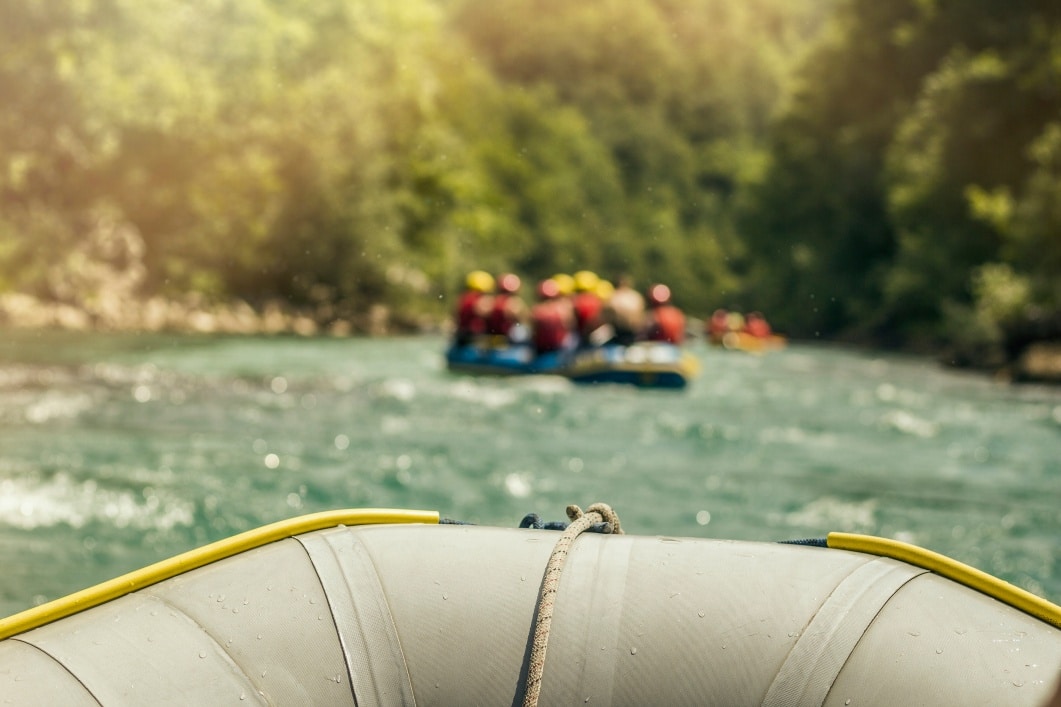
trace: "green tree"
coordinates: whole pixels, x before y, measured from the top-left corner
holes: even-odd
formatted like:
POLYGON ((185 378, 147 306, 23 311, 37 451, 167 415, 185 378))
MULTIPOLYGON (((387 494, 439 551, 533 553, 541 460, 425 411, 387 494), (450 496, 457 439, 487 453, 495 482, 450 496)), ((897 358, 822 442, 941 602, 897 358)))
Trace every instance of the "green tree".
POLYGON ((197 293, 259 302, 278 297, 342 317, 383 302, 409 311, 434 306, 467 268, 513 269, 533 278, 588 267, 607 275, 627 270, 641 282, 668 280, 679 302, 704 310, 738 288, 747 260, 732 214, 745 184, 763 161, 762 139, 791 63, 830 5, 819 0, 762 0, 736 5, 725 0, 597 0, 585 4, 470 0, 256 0, 201 3, 55 0, 11 5, 1 28, 0 85, 8 108, 0 119, 0 286, 59 296, 52 266, 98 229, 102 213, 118 232, 142 238, 143 294, 197 293))
POLYGON ((998 221, 976 213, 991 201, 982 196, 1018 191, 1032 170, 1028 148, 1059 110, 1056 90, 1050 89, 1051 44, 1056 36, 1057 12, 1032 1, 1019 4, 845 1, 800 73, 771 136, 769 166, 748 192, 740 220, 750 248, 761 258, 755 263, 753 283, 773 296, 769 300, 795 332, 870 336, 881 341, 938 345, 966 322, 975 294, 991 290, 980 268, 994 262, 1010 263, 998 221))

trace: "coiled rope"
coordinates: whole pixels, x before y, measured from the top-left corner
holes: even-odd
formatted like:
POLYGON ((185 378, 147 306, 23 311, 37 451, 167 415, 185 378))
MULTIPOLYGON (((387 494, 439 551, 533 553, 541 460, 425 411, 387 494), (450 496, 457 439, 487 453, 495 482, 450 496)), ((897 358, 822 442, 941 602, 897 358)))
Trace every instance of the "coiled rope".
POLYGON ((526 689, 523 703, 524 707, 536 707, 540 693, 546 653, 557 591, 563 567, 569 554, 570 546, 579 535, 597 524, 605 524, 600 531, 609 534, 623 534, 618 516, 608 504, 594 503, 584 512, 576 505, 569 505, 566 511, 571 522, 554 547, 545 570, 536 609, 536 617, 527 674, 526 689))

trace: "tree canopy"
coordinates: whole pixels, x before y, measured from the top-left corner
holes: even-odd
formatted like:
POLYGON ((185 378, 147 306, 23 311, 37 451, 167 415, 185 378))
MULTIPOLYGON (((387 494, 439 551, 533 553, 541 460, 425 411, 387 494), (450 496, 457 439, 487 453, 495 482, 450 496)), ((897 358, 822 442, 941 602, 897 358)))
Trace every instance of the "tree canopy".
POLYGON ((1061 9, 1034 0, 1005 4, 986 2, 949 3, 938 0, 842 1, 793 83, 793 90, 769 138, 771 162, 762 179, 750 188, 741 230, 750 248, 768 256, 757 260, 757 282, 795 332, 857 333, 875 340, 955 349, 986 357, 1005 342, 1006 332, 1026 327, 1030 321, 1056 320, 1061 304, 1057 289, 1061 231, 1044 210, 1048 192, 1059 198, 1054 163, 1061 104, 1057 69, 1061 56, 1061 9))
POLYGON ((81 298, 74 275, 99 233, 123 233, 124 248, 95 247, 92 256, 137 273, 136 287, 142 296, 187 294, 260 303, 276 298, 341 317, 383 303, 399 315, 446 312, 463 272, 477 268, 514 271, 531 279, 585 268, 670 284, 677 303, 698 316, 720 306, 763 309, 778 328, 799 336, 854 337, 886 344, 944 346, 995 354, 1020 333, 1058 319, 1061 283, 1061 10, 1036 0, 948 2, 937 0, 594 0, 577 4, 552 0, 146 0, 31 0, 6 5, 0 31, 0 96, 0 287, 64 301, 81 298))

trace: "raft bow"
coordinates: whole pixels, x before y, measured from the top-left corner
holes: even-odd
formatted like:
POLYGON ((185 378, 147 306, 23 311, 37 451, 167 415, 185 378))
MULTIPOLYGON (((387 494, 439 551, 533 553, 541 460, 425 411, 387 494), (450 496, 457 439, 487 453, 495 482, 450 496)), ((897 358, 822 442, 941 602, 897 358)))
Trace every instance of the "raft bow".
POLYGON ((1049 694, 1061 663, 1061 607, 934 552, 884 539, 835 532, 813 546, 621 535, 617 515, 601 504, 571 511, 564 531, 496 528, 441 522, 436 512, 375 509, 321 513, 273 524, 189 552, 0 621, 0 695, 11 704, 106 705, 232 703, 265 704, 671 704, 1038 704, 1049 694))

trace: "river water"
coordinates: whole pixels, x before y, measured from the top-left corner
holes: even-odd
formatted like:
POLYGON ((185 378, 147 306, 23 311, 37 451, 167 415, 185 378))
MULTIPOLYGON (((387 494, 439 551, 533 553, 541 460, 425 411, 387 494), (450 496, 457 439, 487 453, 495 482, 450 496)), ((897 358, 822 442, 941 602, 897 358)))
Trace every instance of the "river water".
POLYGON ((255 526, 307 513, 349 507, 393 507, 438 510, 444 517, 514 527, 528 511, 561 521, 567 503, 609 502, 629 533, 783 541, 844 530, 901 539, 948 555, 1061 603, 1061 388, 1000 384, 980 375, 949 371, 923 359, 799 344, 762 356, 723 351, 695 341, 689 348, 702 362, 702 375, 683 392, 576 386, 554 377, 500 379, 459 376, 444 370, 442 338, 334 339, 109 335, 0 331, 0 613, 6 615, 255 526))

